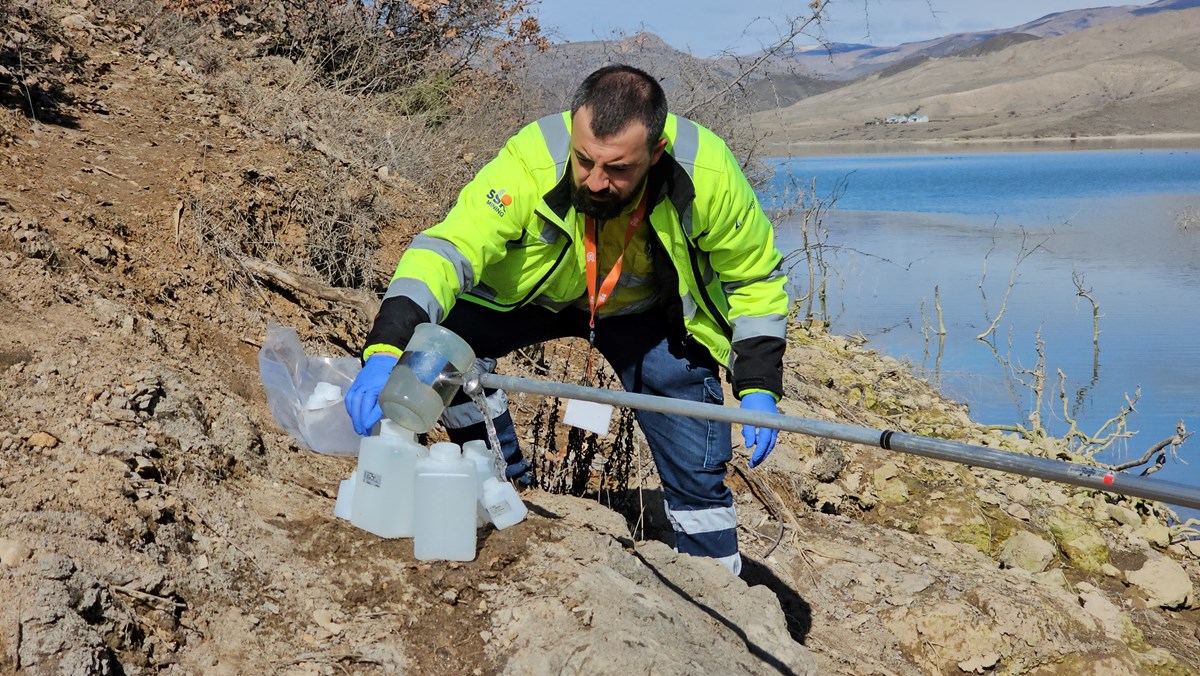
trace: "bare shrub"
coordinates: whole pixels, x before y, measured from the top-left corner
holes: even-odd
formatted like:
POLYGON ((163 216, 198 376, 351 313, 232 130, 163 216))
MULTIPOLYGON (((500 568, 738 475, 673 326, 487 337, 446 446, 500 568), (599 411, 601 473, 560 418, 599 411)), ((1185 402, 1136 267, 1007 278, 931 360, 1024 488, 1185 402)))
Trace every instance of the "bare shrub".
POLYGON ((251 128, 286 142, 298 151, 317 151, 357 176, 386 169, 386 173, 404 184, 405 203, 395 207, 408 215, 432 221, 452 205, 459 189, 522 123, 522 99, 496 83, 479 84, 483 76, 461 76, 453 89, 453 104, 436 113, 404 114, 397 112, 396 98, 412 95, 404 92, 360 96, 320 83, 315 64, 307 60, 295 62, 273 57, 259 60, 240 71, 227 71, 214 79, 214 88, 224 96, 228 105, 251 128))
POLYGON ((289 144, 307 167, 291 176, 288 195, 278 186, 268 186, 269 204, 239 201, 232 186, 196 191, 188 210, 199 250, 223 259, 250 256, 303 266, 334 286, 381 287, 389 275, 373 266, 382 230, 400 219, 430 224, 451 206, 459 189, 520 125, 525 99, 518 95, 510 76, 522 47, 538 48, 540 33, 537 22, 521 15, 527 0, 475 0, 463 3, 411 2, 343 3, 326 0, 288 0, 267 4, 228 0, 210 3, 193 0, 99 0, 127 19, 137 20, 142 45, 190 62, 208 89, 222 97, 224 107, 252 134, 264 134, 289 144), (285 244, 278 237, 279 224, 285 220, 304 234, 285 244), (239 52, 257 54, 257 59, 236 58, 239 52))
POLYGON ((252 40, 259 54, 312 61, 323 84, 357 92, 398 91, 436 79, 451 79, 477 68, 484 57, 503 69, 515 53, 512 48, 516 44, 546 45, 536 19, 525 14, 531 0, 468 0, 461 2, 426 0, 341 1, 333 0, 280 0, 268 4, 241 0, 164 0, 159 6, 198 25, 212 25, 224 37, 252 40))
MULTIPOLYGON (((564 411, 562 398, 536 397, 512 393, 510 403, 516 422, 529 430, 529 444, 524 450, 535 470, 536 485, 549 492, 577 496, 594 496, 610 506, 620 509, 630 506, 637 496, 636 490, 646 485, 653 470, 651 462, 641 463, 648 449, 644 438, 635 431, 635 418, 632 409, 617 408, 612 421, 612 434, 601 437, 592 432, 559 424, 564 411)), ((506 360, 506 366, 558 382, 577 383, 604 389, 621 389, 620 380, 601 356, 580 339, 561 339, 524 349, 506 360)))
POLYGON ((34 0, 0 0, 0 106, 20 110, 27 116, 43 122, 60 123, 70 120, 65 108, 70 104, 68 85, 79 78, 85 58, 73 46, 61 23, 53 17, 47 3, 34 0))
POLYGON ((158 52, 173 57, 179 65, 188 67, 198 75, 213 74, 228 66, 236 55, 234 44, 213 41, 212 37, 222 31, 208 10, 228 6, 225 2, 202 2, 195 0, 94 0, 95 6, 128 26, 129 30, 137 36, 132 45, 148 53, 158 52))
POLYGON ((1184 208, 1175 214, 1175 218, 1177 226, 1181 231, 1190 232, 1200 231, 1200 209, 1190 205, 1184 208))
MULTIPOLYGON (((245 189, 257 182, 268 188, 273 181, 263 180, 252 172, 246 172, 238 183, 224 182, 209 185, 206 189, 193 192, 186 204, 181 225, 191 235, 185 240, 181 235, 177 245, 185 250, 193 246, 198 253, 212 256, 227 263, 242 256, 273 257, 281 240, 277 235, 285 228, 286 214, 292 201, 273 191, 245 189)), ((227 265, 226 269, 235 269, 237 265, 227 265)))
POLYGON ((333 286, 358 288, 383 284, 387 277, 373 267, 373 253, 378 246, 378 231, 396 216, 390 204, 370 183, 355 179, 345 168, 329 162, 319 162, 305 171, 310 180, 298 186, 286 184, 270 174, 247 168, 235 181, 223 180, 194 192, 186 205, 184 222, 190 235, 179 243, 181 247, 194 246, 197 253, 216 258, 233 277, 243 273, 237 260, 243 257, 277 261, 308 269, 318 279, 333 286))
POLYGON ((308 265, 324 280, 334 286, 358 288, 382 284, 386 278, 377 279, 373 267, 373 253, 378 245, 377 233, 393 219, 394 211, 388 200, 372 185, 355 182, 346 168, 328 165, 319 173, 323 182, 311 186, 297 197, 297 209, 304 223, 307 236, 306 255, 308 265))

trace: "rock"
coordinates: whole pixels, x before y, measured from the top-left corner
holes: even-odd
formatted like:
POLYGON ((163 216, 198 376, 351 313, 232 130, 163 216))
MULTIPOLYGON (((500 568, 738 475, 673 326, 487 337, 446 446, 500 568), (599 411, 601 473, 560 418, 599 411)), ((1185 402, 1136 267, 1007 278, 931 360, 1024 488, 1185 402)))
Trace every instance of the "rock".
POLYGON ((30 436, 26 441, 29 446, 41 448, 53 448, 59 443, 58 439, 45 431, 40 431, 30 436))
POLYGON ((1070 591, 1071 587, 1065 575, 1061 569, 1056 568, 1034 575, 1034 578, 1039 584, 1049 588, 1070 591))
POLYGON ((81 14, 73 14, 63 18, 60 23, 62 27, 68 30, 81 31, 93 30, 96 27, 81 14))
POLYGON ((1135 531, 1135 535, 1145 540, 1149 543, 1160 548, 1167 548, 1170 544, 1170 530, 1166 525, 1155 522, 1151 522, 1135 531))
POLYGON ((839 513, 846 497, 845 491, 839 485, 825 483, 817 486, 813 503, 814 508, 820 511, 834 514, 839 513))
POLYGON ((924 508, 923 513, 916 526, 919 533, 944 537, 955 542, 969 545, 984 553, 991 552, 993 545, 992 541, 993 531, 982 513, 974 502, 961 499, 954 499, 928 505, 924 508))
POLYGON ((1045 497, 1052 505, 1062 506, 1068 504, 1069 499, 1064 491, 1054 486, 1050 486, 1045 489, 1045 497))
POLYGON ((64 556, 56 554, 52 554, 40 558, 37 564, 39 573, 44 579, 59 580, 64 580, 68 579, 76 572, 77 568, 74 562, 70 559, 64 556))
POLYGON ((1025 484, 1015 483, 1003 487, 1002 490, 1007 497, 1014 502, 1023 504, 1029 501, 1030 497, 1030 490, 1025 484))
POLYGON ((999 661, 1001 657, 999 653, 993 652, 967 660, 959 662, 957 666, 962 672, 982 674, 996 665, 999 661))
POLYGON ((902 650, 914 655, 922 655, 934 660, 927 664, 927 673, 952 673, 956 664, 962 670, 964 664, 971 664, 974 671, 974 662, 981 657, 1006 651, 1005 640, 991 621, 979 621, 979 610, 961 599, 921 607, 918 612, 907 610, 886 620, 887 629, 896 637, 902 650))
POLYGON ((1003 501, 1002 497, 997 493, 987 490, 981 490, 976 492, 975 496, 979 501, 992 506, 999 506, 1003 501))
POLYGON ((1020 504, 1012 503, 1007 506, 1005 510, 1009 515, 1017 519, 1025 521, 1031 520, 1032 516, 1027 508, 1020 504))
POLYGON ((1070 563, 1075 567, 1085 572, 1099 573, 1103 564, 1108 561, 1109 555, 1105 540, 1095 525, 1067 511, 1060 511, 1055 513, 1047 520, 1047 524, 1058 543, 1059 548, 1070 563))
POLYGON ((893 462, 885 462, 872 473, 873 482, 877 488, 881 488, 888 480, 898 476, 899 472, 898 468, 893 462))
POLYGON ((1124 625, 1120 609, 1095 589, 1079 593, 1079 599, 1085 612, 1099 621, 1104 628, 1105 633, 1111 638, 1120 639, 1124 625))
POLYGON ((1142 521, 1139 515, 1131 509, 1118 505, 1109 504, 1106 508, 1106 512, 1110 518, 1122 524, 1136 528, 1141 526, 1142 521))
POLYGON ((893 478, 883 482, 881 486, 877 488, 879 501, 880 500, 887 504, 901 504, 909 501, 909 493, 907 485, 900 479, 893 478))
POLYGON ((1101 572, 1106 576, 1118 579, 1122 577, 1122 572, 1115 566, 1109 563, 1106 563, 1101 566, 1101 572))
POLYGON ((333 618, 332 611, 325 609, 318 609, 313 612, 313 619, 319 626, 330 634, 335 635, 340 634, 343 629, 342 625, 333 622, 333 618))
POLYGON ((22 542, 14 539, 5 538, 0 540, 0 563, 8 567, 15 567, 32 556, 32 549, 22 542))
POLYGON ((1126 572, 1126 580, 1145 594, 1150 605, 1171 609, 1183 608, 1194 604, 1194 590, 1188 574, 1177 561, 1163 557, 1149 560, 1139 570, 1126 572))
POLYGON ((1002 565, 1007 568, 1018 568, 1034 573, 1042 572, 1055 556, 1055 549, 1053 545, 1027 531, 1017 531, 1006 541, 1001 550, 999 558, 1002 565))

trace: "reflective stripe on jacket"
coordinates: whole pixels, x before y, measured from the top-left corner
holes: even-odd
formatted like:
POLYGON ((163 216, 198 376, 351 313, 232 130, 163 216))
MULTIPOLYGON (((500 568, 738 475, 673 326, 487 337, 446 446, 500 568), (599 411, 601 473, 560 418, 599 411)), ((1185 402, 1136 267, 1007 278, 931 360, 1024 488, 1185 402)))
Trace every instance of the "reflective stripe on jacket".
MULTIPOLYGON (((440 322, 460 298, 502 311, 532 303, 559 310, 585 294, 583 219, 571 206, 570 147, 570 113, 566 112, 542 118, 519 131, 462 191, 445 219, 416 237, 399 262, 368 340, 363 356, 404 346, 416 324, 426 321, 440 322)), ((682 321, 681 339, 694 339, 706 347, 717 361, 731 370, 735 394, 757 389, 782 394, 782 361, 789 305, 779 251, 774 247, 772 227, 732 153, 719 137, 692 121, 670 115, 664 131, 668 147, 647 177, 652 209, 648 217, 658 251, 667 258, 661 283, 675 285, 679 301, 670 308, 682 321)))

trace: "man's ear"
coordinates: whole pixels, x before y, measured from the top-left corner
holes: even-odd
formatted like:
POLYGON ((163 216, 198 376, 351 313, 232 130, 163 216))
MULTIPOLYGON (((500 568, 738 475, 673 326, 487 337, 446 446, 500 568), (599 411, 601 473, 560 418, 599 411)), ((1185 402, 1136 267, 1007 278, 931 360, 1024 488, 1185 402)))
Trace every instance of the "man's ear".
POLYGON ((667 143, 667 138, 660 138, 656 143, 651 150, 651 164, 652 166, 657 163, 664 151, 667 143))

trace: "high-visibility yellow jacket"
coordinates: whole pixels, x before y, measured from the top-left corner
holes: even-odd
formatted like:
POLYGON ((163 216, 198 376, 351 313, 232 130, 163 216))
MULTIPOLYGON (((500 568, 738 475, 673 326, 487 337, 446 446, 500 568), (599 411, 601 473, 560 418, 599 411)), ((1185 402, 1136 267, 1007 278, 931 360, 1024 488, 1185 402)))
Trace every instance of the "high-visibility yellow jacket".
MULTIPOLYGON (((401 258, 366 344, 363 356, 404 347, 417 323, 440 322, 460 299, 503 311, 531 303, 559 311, 585 294, 583 218, 571 205, 570 114, 566 112, 542 118, 519 131, 462 191, 446 219, 417 236, 401 258)), ((782 357, 789 304, 780 253, 774 245, 772 227, 731 151, 719 137, 692 121, 670 115, 664 131, 668 148, 648 174, 649 222, 655 235, 653 242, 672 264, 656 267, 661 294, 681 325, 680 339, 698 341, 731 373, 736 394, 759 389, 782 395, 782 357)))

